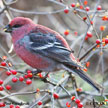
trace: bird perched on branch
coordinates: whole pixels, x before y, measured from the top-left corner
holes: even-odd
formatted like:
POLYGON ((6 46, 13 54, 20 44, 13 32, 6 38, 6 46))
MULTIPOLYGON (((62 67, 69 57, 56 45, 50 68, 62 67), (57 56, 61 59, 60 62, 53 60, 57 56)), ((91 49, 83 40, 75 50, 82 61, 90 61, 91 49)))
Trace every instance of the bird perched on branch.
POLYGON ((64 38, 58 33, 44 26, 36 24, 31 20, 29 18, 19 17, 15 17, 4 29, 4 31, 7 32, 11 33, 12 37, 12 41, 14 46, 14 49, 17 55, 26 63, 32 67, 45 72, 51 72, 62 69, 69 71, 67 72, 75 73, 80 76, 80 77, 91 85, 97 90, 100 91, 101 87, 100 85, 95 82, 83 71, 83 67, 76 61, 74 56, 71 51, 68 44, 64 38))

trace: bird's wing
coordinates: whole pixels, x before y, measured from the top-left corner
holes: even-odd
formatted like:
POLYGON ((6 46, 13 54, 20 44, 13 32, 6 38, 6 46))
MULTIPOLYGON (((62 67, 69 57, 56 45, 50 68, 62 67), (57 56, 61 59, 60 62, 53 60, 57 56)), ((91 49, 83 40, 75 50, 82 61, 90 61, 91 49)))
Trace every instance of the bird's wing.
POLYGON ((76 63, 74 59, 73 61, 70 57, 71 52, 72 54, 71 50, 70 50, 63 45, 62 41, 56 38, 55 34, 49 32, 47 33, 40 32, 38 31, 39 32, 35 31, 37 32, 32 32, 25 36, 25 37, 29 37, 29 41, 27 47, 29 50, 36 54, 38 53, 39 54, 43 56, 45 56, 56 61, 66 65, 69 65, 75 67, 80 67, 77 62, 76 63))

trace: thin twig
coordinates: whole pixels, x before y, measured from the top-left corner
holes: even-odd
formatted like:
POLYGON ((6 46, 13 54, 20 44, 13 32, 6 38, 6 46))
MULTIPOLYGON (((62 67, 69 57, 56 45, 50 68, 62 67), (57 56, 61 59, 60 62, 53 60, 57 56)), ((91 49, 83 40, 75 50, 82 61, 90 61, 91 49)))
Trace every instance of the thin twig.
POLYGON ((85 58, 95 47, 96 49, 97 44, 96 43, 90 47, 79 59, 80 62, 83 58, 84 60, 84 56, 85 58))

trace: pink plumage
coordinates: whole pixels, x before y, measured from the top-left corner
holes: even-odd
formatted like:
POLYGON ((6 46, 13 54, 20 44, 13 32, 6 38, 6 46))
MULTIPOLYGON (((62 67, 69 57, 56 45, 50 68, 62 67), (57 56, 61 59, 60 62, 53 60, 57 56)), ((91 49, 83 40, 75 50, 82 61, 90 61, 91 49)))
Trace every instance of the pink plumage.
POLYGON ((75 59, 74 55, 73 55, 69 46, 65 39, 58 33, 44 26, 33 23, 33 21, 28 18, 20 17, 16 17, 7 25, 5 30, 6 32, 10 32, 12 36, 12 40, 14 45, 14 49, 17 55, 25 62, 32 67, 38 69, 42 71, 49 72, 53 72, 56 70, 64 69, 70 72, 78 74, 80 77, 91 85, 96 89, 99 91, 100 91, 101 86, 99 85, 95 82, 84 72, 83 71, 82 67, 75 59))

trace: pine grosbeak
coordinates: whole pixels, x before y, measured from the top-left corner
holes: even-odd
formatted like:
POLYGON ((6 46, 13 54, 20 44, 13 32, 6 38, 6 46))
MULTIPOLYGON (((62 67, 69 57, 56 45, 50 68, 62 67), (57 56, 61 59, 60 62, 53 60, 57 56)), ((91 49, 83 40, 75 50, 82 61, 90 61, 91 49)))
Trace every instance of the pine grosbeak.
POLYGON ((40 70, 46 72, 51 72, 62 69, 66 70, 70 72, 78 74, 80 77, 91 85, 97 90, 100 91, 101 86, 99 85, 90 78, 83 70, 81 65, 76 61, 74 56, 71 51, 68 44, 64 38, 58 33, 44 26, 33 23, 33 21, 28 18, 20 17, 16 17, 5 27, 4 31, 7 32, 11 33, 12 37, 12 41, 14 46, 14 49, 17 55, 26 63, 32 67, 40 70))

